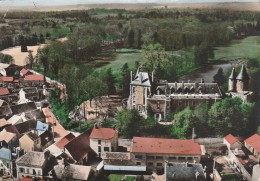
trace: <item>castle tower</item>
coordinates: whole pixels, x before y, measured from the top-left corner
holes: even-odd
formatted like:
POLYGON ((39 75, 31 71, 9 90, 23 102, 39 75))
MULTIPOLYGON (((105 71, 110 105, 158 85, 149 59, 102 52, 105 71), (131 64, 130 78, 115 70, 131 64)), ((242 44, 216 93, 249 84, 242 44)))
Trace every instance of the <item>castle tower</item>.
POLYGON ((236 86, 237 88, 237 92, 241 92, 249 90, 248 89, 249 83, 249 79, 250 79, 246 69, 244 65, 243 64, 241 70, 236 79, 237 79, 237 83, 236 86))
POLYGON ((135 109, 139 111, 139 113, 145 117, 147 116, 147 97, 150 95, 151 91, 151 84, 149 78, 149 76, 147 72, 142 72, 139 68, 135 76, 131 79, 130 88, 130 96, 128 102, 128 107, 131 109, 135 109))
POLYGON ((231 92, 236 92, 236 85, 237 81, 236 78, 237 76, 236 71, 234 66, 232 70, 232 71, 229 77, 228 87, 228 91, 231 92))

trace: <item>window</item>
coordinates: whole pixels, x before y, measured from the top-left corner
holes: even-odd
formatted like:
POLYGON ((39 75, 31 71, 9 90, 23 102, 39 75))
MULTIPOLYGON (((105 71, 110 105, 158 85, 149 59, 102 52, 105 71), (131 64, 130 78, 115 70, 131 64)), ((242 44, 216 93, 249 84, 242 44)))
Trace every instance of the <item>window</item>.
POLYGON ((176 157, 169 157, 169 159, 174 160, 176 160, 176 157))
POLYGON ((147 159, 154 159, 154 156, 147 156, 147 159))
POLYGON ((186 160, 186 158, 184 157, 179 157, 179 160, 186 160))
POLYGON ((163 159, 163 157, 161 156, 156 156, 156 159, 163 159))
POLYGON ((101 144, 101 140, 98 140, 98 144, 100 145, 101 144))
POLYGON ((41 175, 41 170, 38 170, 38 175, 41 175))
POLYGON ((141 165, 141 162, 136 162, 136 165, 141 165))
POLYGON ((142 159, 142 155, 135 155, 135 158, 138 159, 142 159))
POLYGON ((153 162, 148 162, 148 166, 153 166, 153 162))
POLYGON ((101 152, 101 146, 98 146, 98 152, 101 152))
POLYGON ((104 147, 104 151, 107 152, 109 152, 109 147, 104 147))
POLYGON ((157 163, 157 166, 162 166, 162 163, 158 162, 160 163, 157 163))
POLYGON ((192 157, 188 157, 187 160, 192 160, 193 158, 192 157))
POLYGON ((29 173, 29 169, 27 167, 27 173, 29 173))
POLYGON ((133 87, 132 90, 133 93, 135 93, 135 87, 133 87))
POLYGON ((19 168, 19 172, 23 173, 24 172, 24 168, 19 168))
POLYGON ((5 163, 7 164, 7 168, 9 168, 9 163, 5 163))
POLYGON ((36 172, 34 168, 33 171, 33 175, 36 175, 36 172))
POLYGON ((141 105, 138 105, 138 111, 141 112, 142 112, 142 108, 141 105))

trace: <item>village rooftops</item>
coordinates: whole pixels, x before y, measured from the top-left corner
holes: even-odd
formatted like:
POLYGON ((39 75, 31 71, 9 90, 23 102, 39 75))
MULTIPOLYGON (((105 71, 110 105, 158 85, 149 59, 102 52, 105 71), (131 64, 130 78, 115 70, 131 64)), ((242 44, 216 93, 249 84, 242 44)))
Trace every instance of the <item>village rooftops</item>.
POLYGON ((0 119, 0 128, 4 127, 4 126, 8 125, 8 121, 7 123, 6 119, 0 119))
POLYGON ((91 134, 90 135, 90 139, 101 139, 108 140, 114 138, 116 136, 117 132, 115 129, 109 128, 98 128, 94 127, 92 130, 91 134))
POLYGON ((10 93, 8 89, 9 88, 0 88, 0 96, 9 95, 10 93))
POLYGON ((231 134, 228 135, 223 138, 231 145, 239 141, 238 140, 237 138, 236 138, 231 134))
POLYGON ((201 155, 202 153, 200 145, 192 140, 188 140, 170 139, 158 138, 138 137, 134 137, 132 141, 132 145, 131 152, 136 153, 158 154, 169 154, 190 155, 201 155))
POLYGON ((14 115, 15 114, 21 114, 25 112, 30 112, 28 111, 36 110, 37 108, 34 102, 30 102, 22 104, 14 105, 10 107, 14 115))
POLYGON ((3 131, 1 132, 0 133, 0 142, 5 141, 7 143, 9 143, 16 135, 16 134, 4 131, 3 131))
POLYGON ((0 82, 13 82, 14 80, 14 78, 10 76, 3 76, 1 77, 0 78, 0 82))
POLYGON ((64 146, 68 143, 73 139, 76 137, 71 133, 68 134, 62 138, 58 141, 56 142, 56 146, 61 149, 64 149, 64 146))
POLYGON ((45 153, 43 152, 29 152, 27 153, 23 156, 19 158, 16 160, 16 164, 19 166, 24 166, 29 167, 42 168, 44 166, 45 160, 45 153))
POLYGON ((84 133, 83 133, 77 137, 73 139, 63 147, 66 149, 67 149, 70 154, 74 160, 79 161, 85 157, 88 153, 92 151, 91 147, 90 149, 89 133, 88 132, 84 133))
POLYGON ((44 76, 42 75, 38 75, 32 74, 34 75, 26 75, 24 79, 26 81, 44 81, 44 76))
POLYGON ((260 135, 256 134, 253 135, 245 140, 244 142, 252 147, 258 152, 260 152, 260 135))

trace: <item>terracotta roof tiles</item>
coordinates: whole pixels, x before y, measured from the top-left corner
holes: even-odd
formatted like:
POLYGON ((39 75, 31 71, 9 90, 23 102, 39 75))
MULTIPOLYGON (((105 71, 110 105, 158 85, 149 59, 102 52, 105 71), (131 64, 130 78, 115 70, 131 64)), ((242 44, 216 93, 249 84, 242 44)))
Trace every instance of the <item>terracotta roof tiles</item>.
POLYGON ((56 143, 56 146, 61 149, 63 149, 65 145, 71 141, 71 140, 75 138, 75 136, 71 133, 68 134, 61 139, 56 143))
POLYGON ((161 154, 178 154, 183 155, 181 154, 196 155, 200 155, 202 154, 201 150, 200 145, 192 140, 188 140, 170 139, 156 138, 134 137, 132 141, 133 142, 131 150, 131 152, 136 153, 140 153, 161 154))
POLYGON ((116 135, 117 131, 111 128, 96 128, 94 127, 91 133, 90 138, 93 139, 104 139, 106 140, 111 139, 116 135))
POLYGON ((33 74, 35 75, 29 75, 25 76, 24 80, 27 81, 44 81, 44 76, 42 75, 37 75, 33 74))
POLYGON ((0 96, 7 95, 11 94, 10 93, 8 89, 9 88, 0 88, 0 96))
POLYGON ((237 140, 239 139, 235 138, 232 134, 230 134, 224 137, 224 138, 228 143, 232 145, 233 144, 239 141, 237 140))
POLYGON ((244 142, 251 146, 252 147, 258 152, 260 152, 260 135, 256 134, 253 135, 245 140, 244 142))
POLYGON ((2 76, 1 78, 0 76, 0 81, 5 82, 10 82, 14 81, 14 78, 10 76, 2 76))

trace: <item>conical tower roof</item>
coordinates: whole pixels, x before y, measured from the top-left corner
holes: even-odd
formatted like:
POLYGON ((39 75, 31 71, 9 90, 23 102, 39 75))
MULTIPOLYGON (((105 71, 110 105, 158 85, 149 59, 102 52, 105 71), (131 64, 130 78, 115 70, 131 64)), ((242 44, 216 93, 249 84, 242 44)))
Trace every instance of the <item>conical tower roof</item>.
POLYGON ((243 64, 240 72, 237 77, 237 80, 243 80, 241 81, 245 80, 249 80, 249 76, 246 69, 244 65, 243 64))
POLYGON ((229 77, 229 79, 235 80, 237 75, 235 68, 234 66, 232 70, 232 71, 229 77))

